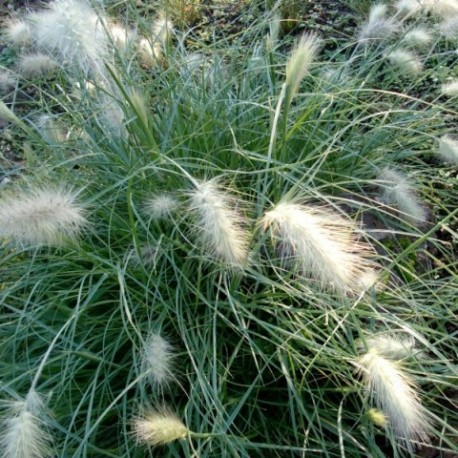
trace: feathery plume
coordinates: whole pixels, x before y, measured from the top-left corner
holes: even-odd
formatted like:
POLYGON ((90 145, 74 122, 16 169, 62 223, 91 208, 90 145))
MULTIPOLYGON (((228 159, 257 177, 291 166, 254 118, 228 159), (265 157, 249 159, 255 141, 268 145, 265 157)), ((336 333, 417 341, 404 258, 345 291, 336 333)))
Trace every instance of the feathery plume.
POLYGON ((398 49, 388 53, 386 57, 390 63, 407 76, 414 76, 418 75, 422 72, 423 68, 423 64, 419 59, 413 52, 403 49, 398 49))
POLYGON ((152 244, 142 246, 138 251, 134 248, 128 253, 132 263, 136 266, 143 266, 147 268, 155 268, 158 260, 162 252, 159 245, 152 244))
POLYGON ((386 349, 382 346, 380 340, 375 346, 370 339, 367 343, 368 347, 367 352, 358 358, 356 362, 358 370, 362 375, 370 398, 375 399, 376 405, 387 417, 390 426, 399 439, 404 441, 417 440, 428 441, 428 433, 431 423, 429 413, 420 401, 417 392, 418 388, 414 382, 403 370, 399 361, 391 359, 386 353, 392 351, 392 347, 397 347, 398 343, 389 343, 389 339, 385 339, 386 349))
POLYGON ((382 200, 385 204, 395 206, 399 211, 404 219, 414 226, 420 226, 427 221, 427 211, 417 196, 413 187, 406 176, 400 172, 386 168, 381 171, 379 178, 383 183, 380 185, 382 192, 382 200))
POLYGON ((155 387, 164 385, 171 381, 174 377, 172 370, 174 356, 173 347, 167 340, 158 334, 153 333, 148 336, 145 342, 142 350, 141 359, 141 369, 142 373, 148 372, 150 381, 155 387))
POLYGON ((146 39, 141 39, 137 45, 137 53, 140 64, 143 68, 149 69, 155 67, 160 63, 162 56, 162 45, 158 42, 152 42, 146 39))
POLYGON ((5 71, 0 71, 0 92, 4 93, 11 89, 15 87, 17 83, 17 79, 16 75, 12 72, 8 70, 3 70, 5 71))
POLYGON ((173 32, 173 25, 171 21, 166 19, 163 15, 154 21, 152 28, 152 40, 159 43, 164 44, 169 41, 171 36, 173 32))
POLYGON ((445 135, 439 139, 439 146, 437 152, 445 161, 454 165, 458 165, 458 140, 455 139, 448 135, 445 135))
POLYGON ((379 354, 388 358, 393 359, 402 359, 407 357, 411 355, 415 345, 414 339, 410 338, 405 338, 401 339, 385 334, 381 334, 370 339, 367 344, 370 348, 375 350, 379 354))
POLYGON ((159 410, 154 410, 141 417, 135 418, 133 422, 133 432, 138 442, 147 444, 151 446, 164 445, 173 441, 186 438, 190 432, 180 419, 172 412, 167 408, 162 408, 159 410))
POLYGON ((247 261, 248 255, 248 237, 243 228, 243 220, 237 211, 233 208, 236 204, 236 199, 219 189, 216 178, 212 180, 200 182, 190 194, 190 204, 192 212, 196 215, 198 232, 203 246, 215 256, 233 267, 243 268, 247 261))
POLYGON ((55 60, 48 56, 44 54, 40 53, 34 53, 32 54, 24 55, 19 63, 19 71, 22 77, 27 78, 34 78, 42 76, 46 76, 51 74, 59 68, 59 64, 55 60))
POLYGON ((387 6, 383 4, 376 4, 371 7, 367 21, 361 26, 358 36, 358 40, 360 43, 369 42, 378 39, 384 39, 392 36, 399 31, 400 27, 399 23, 392 18, 386 17, 387 11, 387 6))
POLYGON ((421 2, 422 8, 436 16, 446 19, 458 15, 458 0, 422 0, 421 2))
POLYGON ((288 88, 288 95, 287 99, 288 103, 294 98, 298 91, 300 84, 308 72, 311 65, 315 59, 320 48, 320 41, 316 34, 303 34, 290 54, 286 64, 286 69, 285 82, 288 88))
POLYGON ((169 217, 179 204, 176 198, 169 194, 162 194, 153 197, 147 200, 144 207, 145 213, 153 219, 161 219, 169 217))
POLYGON ((440 24, 440 33, 446 38, 450 40, 454 40, 458 38, 458 16, 456 16, 446 20, 440 24))
POLYGON ((261 221, 264 232, 268 227, 273 237, 278 240, 277 246, 280 247, 280 255, 283 260, 292 259, 300 272, 317 281, 321 287, 328 287, 339 293, 360 293, 368 286, 361 284, 360 277, 372 271, 368 257, 370 250, 368 246, 358 241, 356 235, 353 224, 339 216, 324 209, 284 201, 279 203, 270 211, 265 214, 261 221))
POLYGON ((76 238, 86 223, 83 208, 76 202, 77 194, 61 189, 50 189, 38 188, 27 191, 19 191, 0 200, 0 237, 9 239, 27 245, 40 245, 51 246, 60 245, 68 239, 76 238))
POLYGON ((395 2, 394 6, 397 11, 397 13, 403 17, 408 17, 420 13, 422 10, 422 6, 419 0, 400 0, 395 2))
POLYGON ((41 399, 35 391, 31 390, 28 394, 25 400, 15 402, 10 410, 1 421, 0 436, 0 444, 1 456, 4 458, 44 458, 50 456, 50 436, 46 429, 42 418, 43 414, 43 404, 41 399))
POLYGON ((3 33, 3 38, 10 44, 14 46, 21 47, 25 46, 31 43, 32 39, 31 31, 30 26, 26 21, 18 20, 12 20, 7 23, 5 29, 3 33))
POLYGON ((129 30, 118 24, 110 23, 107 27, 108 33, 114 46, 116 46, 120 51, 124 53, 128 51, 132 48, 135 41, 135 34, 133 31, 129 30))
POLYGON ((441 94, 445 96, 452 97, 458 96, 458 79, 454 79, 444 84, 441 87, 441 94))
POLYGON ((430 45, 433 39, 432 35, 424 28, 418 27, 407 32, 403 38, 405 44, 410 47, 415 47, 422 48, 430 45))
POLYGON ((107 55, 107 37, 103 24, 103 19, 99 18, 85 0, 54 0, 49 4, 48 9, 33 15, 33 33, 38 46, 52 54, 57 58, 61 59, 63 64, 81 69, 86 74, 104 75, 103 61, 107 55))

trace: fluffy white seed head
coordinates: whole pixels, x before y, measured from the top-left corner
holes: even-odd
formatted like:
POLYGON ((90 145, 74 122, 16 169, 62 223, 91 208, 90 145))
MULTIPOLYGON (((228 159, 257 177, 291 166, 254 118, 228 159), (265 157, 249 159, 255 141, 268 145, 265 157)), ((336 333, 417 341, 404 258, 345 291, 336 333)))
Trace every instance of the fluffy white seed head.
MULTIPOLYGON (((368 351, 356 360, 358 371, 362 374, 369 397, 374 400, 378 408, 386 414, 390 427, 401 441, 420 440, 427 441, 431 423, 428 411, 422 406, 417 393, 418 389, 414 382, 402 369, 400 362, 392 359, 384 354, 375 346, 371 346, 369 341, 368 351)), ((396 348, 397 342, 392 344, 396 348)))
POLYGON ((22 47, 30 44, 32 40, 31 30, 30 26, 26 21, 20 20, 12 20, 7 23, 3 33, 3 37, 10 45, 18 47, 22 47))
POLYGON ((86 74, 104 75, 103 62, 107 55, 107 37, 103 24, 103 19, 99 18, 85 0, 54 0, 49 4, 48 9, 33 15, 33 29, 34 37, 38 46, 52 54, 67 66, 81 70, 86 74))
POLYGON ((17 78, 16 74, 8 70, 2 70, 4 71, 0 71, 0 92, 4 93, 10 90, 16 86, 17 82, 17 78))
POLYGON ((415 15, 422 11, 422 6, 420 0, 400 0, 396 2, 395 1, 394 6, 398 14, 404 17, 415 15))
POLYGON ((137 45, 137 53, 140 65, 144 68, 150 69, 159 65, 161 61, 163 53, 162 52, 162 47, 161 43, 157 42, 153 42, 147 39, 141 39, 137 45))
POLYGON ((380 427, 386 427, 388 424, 388 419, 386 415, 380 410, 378 409, 372 408, 368 410, 367 414, 369 419, 375 424, 380 427))
POLYGON ((360 293, 369 286, 361 283, 361 277, 373 271, 372 266, 368 259, 370 252, 369 247, 358 241, 353 224, 340 216, 323 209, 284 201, 278 204, 270 211, 265 214, 261 221, 264 230, 270 229, 271 233, 277 245, 281 259, 286 261, 291 260, 301 274, 309 277, 317 282, 322 288, 329 288, 341 294, 352 293, 360 293))
POLYGON ((316 34, 305 34, 302 35, 292 51, 287 61, 286 68, 286 79, 285 81, 289 89, 289 101, 291 101, 297 93, 301 82, 307 74, 311 65, 316 58, 320 47, 320 41, 316 34))
POLYGON ((448 135, 444 135, 444 136, 440 138, 437 152, 445 161, 454 165, 458 165, 458 140, 455 139, 448 135))
POLYGON ((367 21, 361 26, 358 36, 358 41, 361 43, 367 43, 373 41, 373 40, 384 39, 392 36, 398 32, 400 28, 400 26, 398 22, 392 18, 386 17, 387 11, 387 6, 383 4, 376 4, 371 7, 367 21))
POLYGON ((174 358, 173 347, 168 340, 158 334, 152 333, 148 337, 145 342, 142 350, 141 359, 141 369, 142 373, 148 373, 148 377, 154 387, 164 386, 174 379, 173 370, 173 362, 174 358))
POLYGON ((452 97, 458 96, 458 79, 454 79, 444 84, 441 87, 441 94, 445 96, 452 97))
POLYGON ((400 172, 386 168, 381 171, 379 178, 381 182, 380 186, 382 193, 381 198, 384 203, 398 209, 401 217, 414 226, 420 226, 427 222, 428 216, 427 210, 418 197, 413 187, 406 176, 400 172))
POLYGON ((458 0, 423 0, 419 3, 421 3, 422 7, 425 11, 429 11, 433 15, 446 19, 458 15, 458 0))
POLYGON ((15 402, 10 411, 5 414, 0 423, 0 455, 4 458, 44 458, 50 456, 50 437, 47 431, 42 417, 43 413, 43 407, 41 399, 36 392, 31 391, 25 400, 15 402))
POLYGON ((150 446, 164 445, 173 441, 186 438, 190 431, 176 415, 167 408, 163 408, 159 410, 152 411, 141 417, 133 419, 133 433, 139 443, 143 443, 150 446))
POLYGON ((423 69, 423 65, 415 53, 405 49, 398 49, 388 53, 386 56, 387 60, 398 70, 404 75, 409 77, 413 76, 417 76, 421 73, 423 69))
POLYGON ((423 48, 431 44, 433 37, 425 28, 421 27, 417 27, 407 32, 403 39, 404 42, 407 46, 412 47, 423 48))
POLYGON ((60 245, 69 239, 75 239, 86 224, 85 213, 81 205, 77 203, 77 194, 61 189, 51 189, 39 188, 26 191, 19 191, 3 198, 0 202, 0 237, 12 240, 25 245, 50 246, 60 245))
POLYGON ((166 19, 163 15, 154 21, 152 28, 152 42, 158 42, 163 44, 167 42, 170 38, 173 32, 173 25, 171 21, 166 19))
POLYGON ((59 67, 59 65, 55 60, 48 56, 44 54, 40 53, 35 53, 29 54, 23 56, 19 63, 19 72, 23 78, 34 78, 49 75, 56 71, 59 67))
POLYGON ((145 214, 155 220, 169 217, 176 208, 178 207, 179 203, 175 197, 169 194, 162 194, 152 197, 146 201, 145 206, 145 214))
POLYGON ((412 338, 399 338, 384 334, 368 339, 366 342, 368 348, 375 350, 378 354, 391 359, 402 359, 412 355, 414 349, 415 343, 412 338))
POLYGON ((190 194, 190 206, 196 220, 196 230, 202 245, 211 255, 219 259, 231 267, 242 268, 246 265, 248 258, 248 236, 244 228, 244 222, 236 207, 237 203, 236 199, 220 189, 216 179, 200 182, 190 194))
POLYGON ((112 23, 107 25, 108 34, 114 46, 116 46, 121 52, 125 53, 133 48, 134 43, 136 38, 135 33, 118 24, 112 23))
POLYGON ((454 40, 458 39, 458 16, 455 16, 442 22, 440 25, 440 31, 441 35, 450 40, 454 40))

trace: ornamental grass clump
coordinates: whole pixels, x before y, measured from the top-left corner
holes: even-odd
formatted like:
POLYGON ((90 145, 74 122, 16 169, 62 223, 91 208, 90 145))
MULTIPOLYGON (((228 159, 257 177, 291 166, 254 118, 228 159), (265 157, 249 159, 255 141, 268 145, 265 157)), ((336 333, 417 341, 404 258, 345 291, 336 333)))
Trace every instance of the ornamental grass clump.
MULTIPOLYGON (((450 381, 455 380, 456 258, 453 247, 456 213, 455 168, 439 160, 439 139, 454 138, 455 100, 440 96, 440 84, 454 78, 455 46, 450 40, 433 39, 420 55, 425 64, 421 77, 401 78, 385 57, 411 28, 433 24, 433 17, 404 20, 398 37, 376 38, 372 47, 322 29, 322 39, 310 33, 293 41, 265 2, 225 2, 220 20, 202 5, 205 23, 162 35, 163 25, 155 31, 146 5, 108 1, 87 3, 58 1, 58 5, 88 10, 88 21, 79 13, 71 17, 93 40, 73 53, 34 44, 2 50, 2 70, 16 74, 21 56, 38 51, 58 61, 59 69, 53 78, 20 79, 6 91, 0 110, 2 122, 0 190, 0 416, 18 419, 5 399, 19 399, 30 387, 47 393, 43 403, 55 414, 52 421, 37 415, 39 427, 53 426, 53 446, 48 457, 221 457, 282 456, 409 457, 419 437, 438 453, 456 454, 457 428, 450 381), (143 39, 159 50, 154 68, 140 65, 137 45, 143 39), (251 19, 240 28, 226 19, 236 6, 242 17, 251 19), (403 176, 378 177, 379 170, 409 171, 409 181, 403 176), (99 32, 103 35, 100 55, 90 46, 97 46, 99 32), (354 343, 367 334, 365 349, 354 343), (264 38, 273 19, 271 37, 264 38), (402 203, 413 197, 416 205, 402 203)), ((33 36, 48 13, 57 18, 54 0, 48 9, 25 15, 33 36)), ((391 24, 400 21, 400 14, 379 7, 379 17, 391 24)), ((323 2, 323 8, 335 8, 338 2, 323 2)), ((177 16, 170 3, 165 11, 177 16)))
POLYGON ((408 348, 398 341, 385 338, 383 340, 377 339, 374 344, 370 339, 366 342, 367 350, 356 361, 357 368, 363 378, 369 400, 374 400, 378 408, 386 415, 389 426, 393 431, 398 439, 403 442, 416 441, 423 441, 428 442, 432 424, 430 413, 421 403, 418 392, 418 388, 413 379, 402 367, 402 360, 408 353, 408 348))
POLYGON ((78 201, 78 194, 61 188, 32 187, 29 189, 10 192, 0 200, 0 237, 20 244, 34 246, 58 246, 69 240, 76 240, 87 223, 83 206, 78 201))
POLYGON ((322 208, 288 201, 283 201, 276 205, 263 216, 261 224, 264 231, 269 229, 279 250, 280 258, 285 261, 291 259, 299 273, 308 277, 322 288, 328 288, 342 294, 351 293, 360 293, 362 285, 360 280, 363 275, 373 270, 368 258, 371 252, 370 247, 359 241, 353 226, 350 222, 338 215, 322 208))

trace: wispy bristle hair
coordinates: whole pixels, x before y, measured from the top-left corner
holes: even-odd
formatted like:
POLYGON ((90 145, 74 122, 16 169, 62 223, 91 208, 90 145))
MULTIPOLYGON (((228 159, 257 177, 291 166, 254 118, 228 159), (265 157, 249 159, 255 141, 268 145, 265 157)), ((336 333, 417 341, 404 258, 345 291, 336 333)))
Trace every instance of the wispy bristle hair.
POLYGON ((404 17, 411 16, 420 13, 422 10, 422 6, 419 0, 399 0, 394 3, 395 10, 396 9, 398 14, 404 17))
POLYGON ((407 32, 403 38, 403 40, 406 46, 413 47, 422 48, 432 43, 433 37, 425 28, 421 27, 417 27, 407 32))
POLYGON ((151 68, 155 67, 159 65, 162 57, 162 45, 158 42, 152 42, 149 40, 142 38, 137 44, 137 53, 139 61, 141 66, 145 68, 151 68))
POLYGON ((440 33, 446 38, 450 40, 454 40, 458 38, 458 16, 454 16, 456 17, 450 17, 452 18, 446 20, 440 24, 440 33))
POLYGON ((61 189, 51 189, 39 188, 26 191, 19 191, 3 198, 0 202, 0 237, 12 240, 25 245, 50 246, 60 245, 69 239, 75 239, 86 223, 82 206, 77 204, 77 194, 61 189))
POLYGON ((204 181, 197 184, 195 189, 190 194, 190 207, 196 218, 196 229, 203 248, 213 256, 221 260, 229 266, 243 268, 246 264, 248 256, 248 237, 244 227, 244 222, 236 207, 237 203, 236 199, 220 189, 217 179, 204 181))
POLYGON ((31 43, 32 39, 30 25, 26 21, 20 20, 12 20, 7 22, 6 26, 3 32, 2 36, 10 45, 20 47, 25 46, 31 43))
POLYGON ((17 78, 16 74, 8 70, 4 70, 0 71, 0 92, 4 93, 11 89, 15 87, 17 83, 17 78))
POLYGON ((160 335, 152 332, 145 341, 142 351, 141 358, 141 369, 142 373, 148 372, 148 378, 155 387, 159 387, 167 384, 174 379, 173 370, 173 361, 174 357, 173 348, 169 341, 160 335))
POLYGON ((48 56, 44 54, 40 53, 35 53, 29 54, 23 56, 19 63, 19 72, 22 77, 28 78, 32 78, 49 75, 54 72, 59 68, 59 64, 55 60, 48 56))
POLYGON ((309 69, 316 57, 320 48, 320 41, 316 34, 305 34, 302 35, 292 51, 287 61, 286 68, 286 77, 285 81, 288 86, 289 92, 289 102, 294 98, 298 91, 300 84, 309 71, 309 69))
POLYGON ((382 341, 378 341, 373 345, 371 340, 367 341, 368 348, 366 353, 359 357, 356 363, 358 370, 363 376, 369 398, 375 400, 377 407, 386 414, 389 425, 400 440, 405 442, 419 440, 428 441, 428 434, 431 424, 429 412, 422 406, 417 392, 418 388, 412 379, 402 370, 401 363, 386 354, 393 354, 393 348, 398 349, 399 342, 390 342, 389 337, 382 341))
POLYGON ((379 178, 381 181, 380 187, 382 192, 382 198, 383 202, 398 209, 402 218, 415 226, 421 226, 428 220, 428 214, 426 209, 418 197, 413 187, 404 173, 387 168, 381 171, 379 178))
POLYGON ((384 39, 393 35, 399 31, 400 27, 399 23, 392 18, 386 17, 387 11, 387 6, 383 4, 376 4, 371 7, 367 21, 361 26, 358 36, 358 41, 361 43, 369 43, 374 40, 384 39))
POLYGON ((0 455, 4 458, 44 458, 50 456, 50 436, 46 428, 42 417, 43 413, 43 407, 41 399, 34 390, 30 391, 25 400, 15 402, 10 410, 5 413, 0 423, 0 455))
POLYGON ((439 139, 439 146, 437 150, 438 154, 442 157, 442 159, 451 164, 458 165, 458 140, 453 138, 449 135, 445 135, 439 139))
POLYGON ((176 208, 178 207, 179 203, 175 197, 169 194, 161 194, 150 198, 145 202, 144 209, 146 215, 155 220, 169 217, 176 208))
POLYGON ((458 79, 454 79, 444 84, 441 87, 441 94, 445 96, 452 97, 458 96, 458 79))
POLYGON ((371 252, 367 245, 358 241, 354 226, 351 222, 325 209, 285 201, 279 203, 270 211, 265 214, 261 221, 264 230, 270 229, 272 235, 280 248, 280 257, 285 260, 291 259, 300 273, 309 277, 314 280, 323 288, 329 288, 340 293, 359 293, 369 285, 363 285, 360 280, 362 276, 372 271, 372 265, 368 258, 371 252))
POLYGON ((154 410, 144 415, 133 420, 133 433, 138 442, 151 446, 163 445, 181 439, 186 438, 190 431, 176 415, 170 410, 164 407, 158 410, 154 410))
POLYGON ((446 19, 458 15, 458 0, 422 0, 419 2, 426 11, 428 11, 434 15, 446 19))
POLYGON ((388 53, 386 57, 390 63, 394 66, 403 74, 408 77, 413 76, 419 75, 423 69, 423 65, 416 54, 408 50, 404 49, 398 49, 388 53))
POLYGON ((154 21, 152 28, 152 40, 164 44, 169 40, 171 35, 173 31, 173 23, 164 16, 162 16, 154 21))
POLYGON ((54 0, 48 5, 48 9, 33 15, 33 33, 38 46, 52 54, 64 64, 70 67, 82 70, 85 74, 89 73, 100 76, 104 74, 103 61, 107 54, 107 37, 101 20, 85 0, 54 0))

